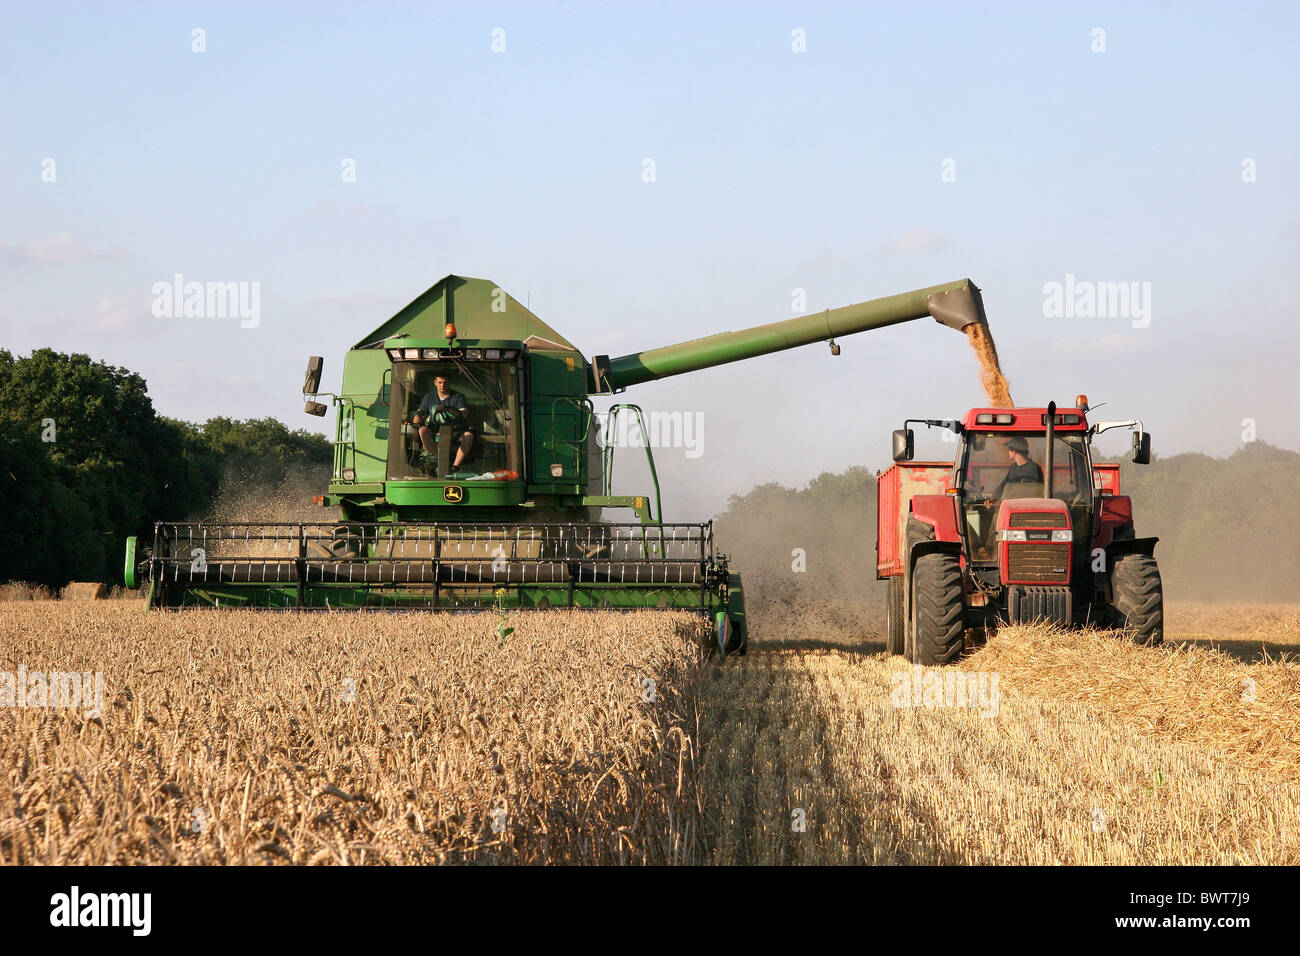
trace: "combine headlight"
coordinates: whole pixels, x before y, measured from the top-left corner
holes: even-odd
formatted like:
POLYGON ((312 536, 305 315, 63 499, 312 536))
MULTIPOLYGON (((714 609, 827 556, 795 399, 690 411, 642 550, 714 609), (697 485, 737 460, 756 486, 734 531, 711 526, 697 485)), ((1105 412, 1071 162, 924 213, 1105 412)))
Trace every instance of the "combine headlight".
POLYGON ((387 351, 391 360, 397 361, 402 359, 402 350, 397 348, 389 348, 387 351))
POLYGON ((998 532, 998 540, 1010 542, 1023 542, 1027 541, 1027 535, 1025 530, 1021 529, 1006 529, 998 532))
POLYGON ((483 353, 481 349, 467 349, 465 353, 467 360, 481 360, 483 356, 483 353))
POLYGON ((404 350, 404 358, 408 360, 417 360, 420 358, 421 350, 417 348, 408 348, 404 350))
POLYGON ((556 478, 563 477, 563 466, 558 463, 550 465, 550 472, 551 476, 556 478))
POLYGON ((356 476, 354 467, 347 467, 342 470, 342 478, 346 481, 355 481, 356 476))
POLYGON ((1052 542, 1072 542, 1073 538, 1073 533, 1071 529, 1061 529, 1057 530, 1052 530, 1052 542))
POLYGON ((501 357, 501 349, 486 349, 484 355, 487 360, 499 360, 501 357))
POLYGON ((431 348, 423 349, 423 358, 427 360, 439 358, 439 353, 437 349, 431 348))

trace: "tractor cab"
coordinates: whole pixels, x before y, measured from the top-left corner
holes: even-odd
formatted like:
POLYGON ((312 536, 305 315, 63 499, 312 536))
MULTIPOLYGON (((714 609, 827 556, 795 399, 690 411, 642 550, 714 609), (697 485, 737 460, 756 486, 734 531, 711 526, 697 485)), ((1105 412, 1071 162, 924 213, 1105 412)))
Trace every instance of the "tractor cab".
MULTIPOLYGON (((1030 408, 986 408, 970 410, 962 424, 954 477, 961 534, 972 574, 992 586, 1012 584, 1069 585, 1075 556, 1072 541, 1089 542, 1094 518, 1094 487, 1085 409, 1030 408)), ((1086 547, 1079 552, 1086 559, 1086 547)))
POLYGON ((1043 420, 1047 409, 978 409, 966 416, 955 466, 962 527, 972 565, 997 565, 999 540, 1005 540, 1007 532, 1024 521, 1013 521, 1032 514, 1043 514, 1041 518, 1029 518, 1030 523, 1045 523, 1055 530, 1068 529, 1087 541, 1093 518, 1093 480, 1085 415, 1079 409, 1058 411, 1049 454, 1047 431, 1043 420), (1062 520, 1048 515, 1061 515, 1066 522, 1061 528, 1054 528, 1062 520), (1043 507, 1051 500, 1064 506, 1043 507), (1050 490, 1046 470, 1050 466, 1050 490))

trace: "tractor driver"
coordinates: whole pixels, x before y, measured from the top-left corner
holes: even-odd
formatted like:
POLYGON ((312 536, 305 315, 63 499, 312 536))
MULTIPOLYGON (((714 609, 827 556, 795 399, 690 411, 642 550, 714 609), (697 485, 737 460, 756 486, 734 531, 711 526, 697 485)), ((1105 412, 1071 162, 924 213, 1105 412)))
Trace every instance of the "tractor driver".
POLYGON ((445 374, 439 373, 434 378, 434 388, 421 399, 418 412, 412 419, 412 423, 418 427, 418 435, 424 450, 422 458, 425 462, 436 461, 437 428, 444 424, 462 427, 451 468, 459 469, 471 451, 473 444, 473 432, 467 427, 468 417, 468 404, 461 393, 452 390, 445 374))
POLYGON ((1035 483, 1041 485, 1043 481, 1043 473, 1041 467, 1030 459, 1028 441, 1022 436, 1014 436, 1007 443, 1008 456, 1011 463, 1006 475, 994 493, 994 497, 1000 499, 1008 485, 1035 483))

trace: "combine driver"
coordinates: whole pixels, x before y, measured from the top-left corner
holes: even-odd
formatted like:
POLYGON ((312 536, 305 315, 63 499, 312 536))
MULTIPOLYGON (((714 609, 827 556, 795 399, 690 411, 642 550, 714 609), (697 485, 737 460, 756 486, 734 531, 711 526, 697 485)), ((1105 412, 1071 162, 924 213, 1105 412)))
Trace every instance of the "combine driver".
POLYGON ((437 427, 444 424, 463 427, 452 464, 452 470, 459 470, 473 447, 473 433, 468 427, 468 405, 462 393, 451 390, 449 381, 445 374, 439 373, 434 378, 434 389, 426 394, 421 400, 418 413, 412 418, 412 423, 418 427, 418 435, 424 450, 422 460, 425 465, 436 463, 437 457, 437 427))

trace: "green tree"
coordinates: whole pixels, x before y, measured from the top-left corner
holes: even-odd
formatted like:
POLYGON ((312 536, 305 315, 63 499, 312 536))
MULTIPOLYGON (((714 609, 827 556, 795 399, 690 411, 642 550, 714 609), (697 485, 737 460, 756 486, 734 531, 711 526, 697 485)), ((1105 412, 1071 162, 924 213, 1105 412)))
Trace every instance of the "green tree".
POLYGON ((194 519, 208 510, 226 475, 273 484, 300 465, 318 473, 323 488, 332 458, 332 445, 325 438, 271 419, 240 421, 215 417, 201 426, 157 416, 141 375, 81 355, 39 349, 20 359, 0 349, 0 407, 4 412, 0 452, 0 487, 5 487, 9 531, 0 543, 0 580, 27 580, 59 588, 72 579, 120 583, 125 540, 129 534, 151 541, 153 521, 194 519))

